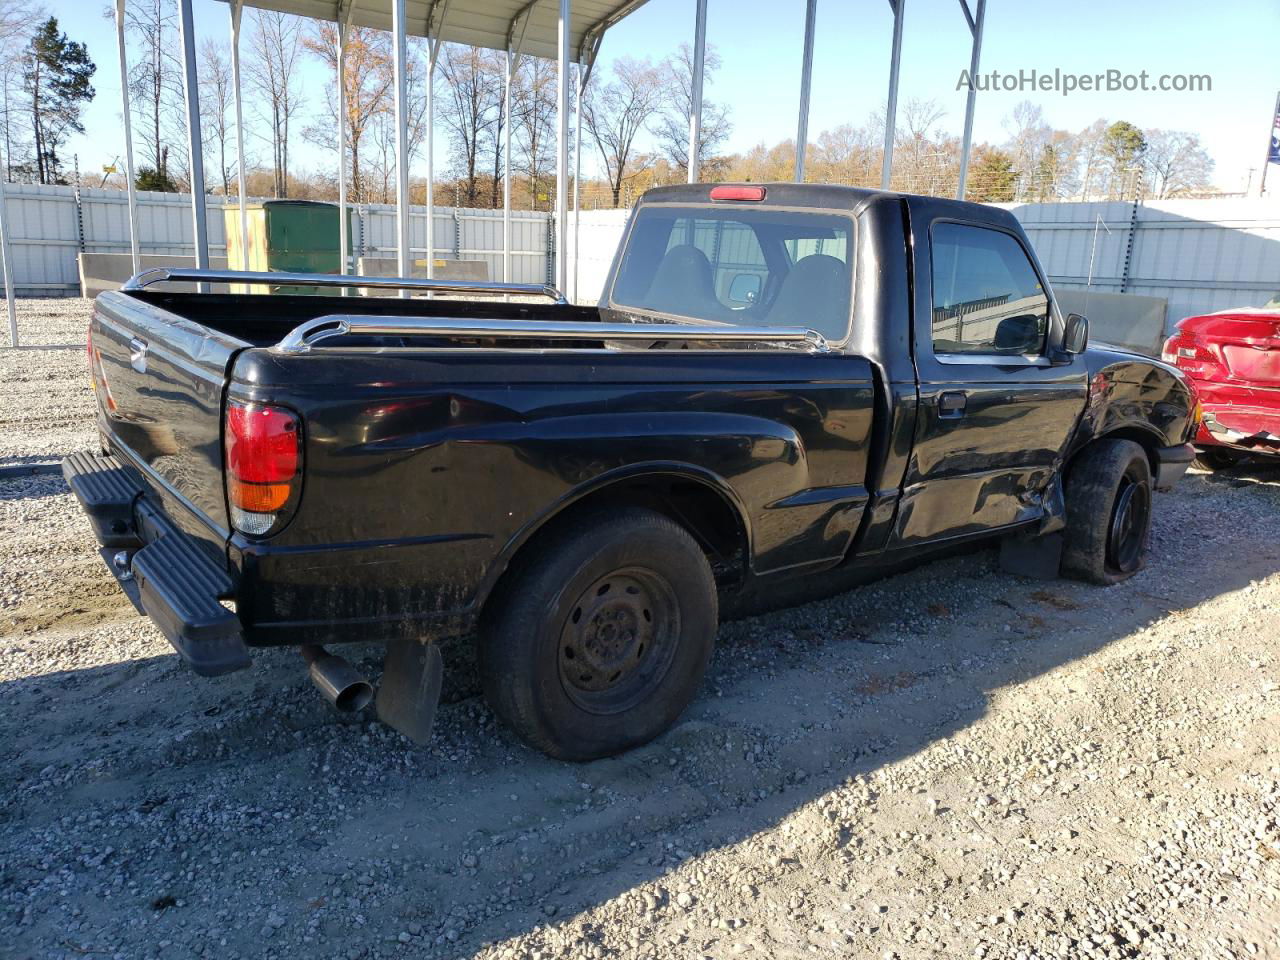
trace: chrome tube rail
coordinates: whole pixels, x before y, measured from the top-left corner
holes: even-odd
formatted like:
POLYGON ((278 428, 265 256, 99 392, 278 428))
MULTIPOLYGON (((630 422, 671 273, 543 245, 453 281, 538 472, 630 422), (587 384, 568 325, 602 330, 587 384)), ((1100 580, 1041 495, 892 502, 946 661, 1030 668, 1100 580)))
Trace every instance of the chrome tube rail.
POLYGON ((552 285, 475 281, 447 281, 410 278, 222 270, 157 267, 139 272, 123 285, 122 290, 140 290, 154 283, 172 281, 206 283, 212 282, 280 285, 284 286, 357 287, 482 295, 515 295, 547 297, 558 303, 567 303, 565 296, 552 285))
POLYGON ((327 340, 351 334, 390 336, 413 334, 446 337, 522 339, 666 341, 740 343, 772 343, 803 347, 813 353, 828 353, 830 349, 825 338, 816 331, 802 327, 714 326, 674 323, 610 323, 489 319, 462 319, 353 315, 328 315, 298 325, 273 347, 273 351, 286 354, 303 354, 327 340))

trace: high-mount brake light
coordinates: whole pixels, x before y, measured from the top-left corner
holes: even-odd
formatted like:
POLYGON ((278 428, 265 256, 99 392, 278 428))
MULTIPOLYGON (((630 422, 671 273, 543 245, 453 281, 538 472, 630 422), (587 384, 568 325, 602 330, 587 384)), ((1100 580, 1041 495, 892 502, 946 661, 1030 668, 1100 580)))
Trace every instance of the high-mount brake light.
POLYGON ((734 186, 722 185, 713 187, 710 192, 710 200, 715 201, 764 201, 766 194, 766 188, 762 186, 734 186))
POLYGON ((300 490, 302 473, 301 425, 299 418, 289 410, 267 404, 232 402, 227 405, 225 444, 227 490, 232 523, 237 530, 253 536, 262 536, 276 531, 288 521, 300 490))

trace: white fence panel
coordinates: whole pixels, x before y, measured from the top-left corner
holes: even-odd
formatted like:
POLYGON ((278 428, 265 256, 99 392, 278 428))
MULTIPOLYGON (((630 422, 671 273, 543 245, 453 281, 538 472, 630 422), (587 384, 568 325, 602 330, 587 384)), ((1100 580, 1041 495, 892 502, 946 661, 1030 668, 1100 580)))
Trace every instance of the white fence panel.
MULTIPOLYGON (((73 187, 7 184, 6 199, 15 267, 15 286, 18 296, 75 296, 80 288, 76 258, 82 239, 85 252, 129 253, 130 245, 127 200, 124 191, 82 188, 79 224, 73 187)), ((502 211, 461 209, 455 222, 454 208, 436 207, 434 218, 435 256, 485 260, 493 280, 502 277, 502 211)), ((141 254, 192 256, 194 248, 190 195, 140 191, 138 195, 138 218, 141 254)), ((547 213, 512 211, 513 280, 517 282, 545 282, 547 277, 547 213)), ((361 205, 356 208, 356 228, 352 239, 357 255, 396 256, 395 209, 394 205, 361 205)), ((206 197, 210 256, 225 256, 225 206, 236 207, 235 198, 206 197)), ((425 257, 427 233, 426 209, 413 207, 410 224, 412 253, 417 260, 425 257)))
POLYGON ((1168 300, 1167 330, 1185 316, 1235 307, 1260 305, 1280 295, 1280 200, 1249 198, 1193 200, 1154 200, 1138 206, 1128 203, 1071 203, 1006 205, 1023 224, 1052 283, 1059 288, 1160 297, 1168 300), (1089 270, 1091 252, 1093 256, 1092 282, 1089 270))
MULTIPOLYGON (((596 303, 600 299, 614 256, 623 234, 630 214, 630 210, 601 210, 597 211, 582 211, 580 228, 580 254, 576 270, 577 287, 575 301, 581 303, 596 303)), ((575 271, 571 264, 570 276, 575 277, 575 271)))

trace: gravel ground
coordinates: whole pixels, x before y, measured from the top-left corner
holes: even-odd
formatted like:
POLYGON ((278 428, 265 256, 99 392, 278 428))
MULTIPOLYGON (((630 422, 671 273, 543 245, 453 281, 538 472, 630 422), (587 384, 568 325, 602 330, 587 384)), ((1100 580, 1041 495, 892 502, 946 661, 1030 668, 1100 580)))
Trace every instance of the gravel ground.
MULTIPOLYGON (((99 562, 87 524, 58 476, 0 480, 0 908, 0 957, 672 958, 793 957, 1280 957, 1280 472, 1191 473, 1176 493, 1159 497, 1152 565, 1118 588, 1027 581, 997 572, 991 551, 942 560, 830 599, 725 625, 704 691, 675 731, 625 757, 584 765, 557 764, 520 746, 462 684, 441 710, 433 743, 420 749, 368 719, 336 718, 307 683, 296 654, 261 651, 252 670, 210 682, 181 669, 157 630, 135 613, 99 562)), ((83 351, 85 301, 24 302, 23 337, 44 347, 0 352, 0 465, 58 456, 93 442, 83 351)), ((354 656, 376 675, 376 650, 356 648, 354 656)))

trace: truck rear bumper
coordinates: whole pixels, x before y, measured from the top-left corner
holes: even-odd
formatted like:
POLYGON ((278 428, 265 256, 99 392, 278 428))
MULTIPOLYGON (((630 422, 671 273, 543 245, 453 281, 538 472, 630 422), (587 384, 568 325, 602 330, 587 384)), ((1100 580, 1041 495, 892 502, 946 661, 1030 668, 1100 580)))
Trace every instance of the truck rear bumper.
POLYGON ((116 458, 77 452, 63 461, 63 475, 88 516, 110 570, 134 603, 154 622, 184 661, 200 676, 216 676, 251 666, 239 617, 219 601, 233 596, 234 585, 229 575, 146 498, 145 489, 116 458))

